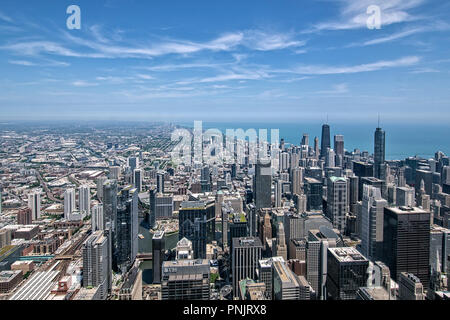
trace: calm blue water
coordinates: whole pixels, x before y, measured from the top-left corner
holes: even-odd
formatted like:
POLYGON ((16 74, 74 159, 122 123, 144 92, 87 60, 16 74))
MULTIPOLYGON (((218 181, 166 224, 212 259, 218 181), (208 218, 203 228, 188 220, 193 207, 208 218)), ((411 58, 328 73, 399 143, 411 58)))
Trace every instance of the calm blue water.
MULTIPOLYGON (((381 126, 386 133, 386 160, 402 159, 415 155, 427 158, 434 157, 435 151, 441 151, 450 156, 450 124, 446 126, 442 125, 416 124, 392 124, 388 123, 381 126)), ((252 128, 258 130, 267 128, 270 142, 270 129, 280 129, 280 139, 284 138, 285 142, 299 145, 302 137, 303 133, 309 133, 309 145, 313 146, 315 136, 319 137, 319 147, 321 136, 321 123, 266 123, 236 122, 232 123, 220 122, 203 122, 203 129, 216 128, 223 132, 227 129, 236 129, 241 128, 245 130, 252 128)), ((340 123, 334 124, 330 123, 331 135, 331 144, 333 148, 333 137, 336 133, 344 135, 345 149, 352 152, 355 148, 373 153, 374 135, 376 125, 368 124, 350 124, 340 123)), ((193 127, 193 122, 181 124, 189 127, 193 127)))

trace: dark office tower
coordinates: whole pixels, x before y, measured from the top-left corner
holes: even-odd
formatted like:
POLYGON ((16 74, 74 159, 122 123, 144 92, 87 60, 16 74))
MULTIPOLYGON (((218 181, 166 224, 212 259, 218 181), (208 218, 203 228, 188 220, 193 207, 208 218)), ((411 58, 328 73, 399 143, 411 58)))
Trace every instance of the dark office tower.
POLYGON ((323 158, 326 156, 327 148, 331 148, 330 139, 330 127, 328 124, 324 124, 322 127, 322 137, 321 144, 320 157, 323 158))
POLYGON ((256 211, 255 205, 251 203, 246 206, 246 210, 248 226, 248 236, 252 237, 256 237, 257 235, 257 228, 258 219, 256 211))
POLYGON ((162 265, 164 260, 165 252, 165 236, 164 231, 158 231, 153 235, 152 242, 152 248, 153 270, 153 283, 157 284, 161 283, 162 265))
POLYGON ((166 261, 163 264, 162 269, 161 292, 162 300, 210 300, 210 267, 209 260, 198 260, 188 260, 166 261))
POLYGON ((429 267, 430 245, 430 213, 415 207, 395 207, 393 208, 384 208, 383 250, 383 257, 384 261, 391 271, 391 275, 394 280, 398 282, 401 272, 414 273, 421 281, 425 289, 429 286, 429 267))
POLYGON ((383 178, 382 177, 382 165, 384 164, 385 160, 385 131, 384 131, 380 128, 376 128, 375 134, 374 145, 374 176, 379 179, 383 178))
POLYGON ((259 238, 251 237, 245 238, 233 238, 232 265, 233 293, 235 297, 239 296, 239 281, 248 278, 255 280, 257 279, 257 271, 262 252, 262 246, 261 242, 259 238))
POLYGON ((231 178, 234 179, 235 179, 237 175, 238 165, 239 164, 233 163, 231 166, 231 178))
POLYGON ((304 178, 305 182, 305 193, 307 197, 307 211, 322 210, 323 198, 322 199, 323 193, 323 187, 322 183, 318 180, 313 178, 304 178))
POLYGON ((117 270, 121 270, 122 274, 126 273, 135 261, 138 249, 138 191, 130 185, 122 189, 118 195, 117 213, 116 255, 117 270))
POLYGON ((280 142, 280 150, 283 151, 285 150, 285 140, 282 138, 280 142))
POLYGON ((371 164, 366 163, 358 161, 353 161, 352 163, 353 167, 353 171, 355 175, 359 178, 358 187, 358 201, 362 201, 362 184, 363 186, 362 179, 364 177, 373 177, 373 165, 371 164))
POLYGON ((318 137, 315 137, 314 140, 314 148, 315 158, 318 159, 319 157, 319 141, 318 137))
POLYGON ((336 156, 340 156, 343 157, 344 155, 344 136, 342 135, 335 135, 334 138, 334 149, 336 156))
POLYGON ((339 248, 329 248, 327 256, 327 281, 326 279, 327 296, 332 300, 356 300, 356 294, 360 287, 366 287, 368 276, 367 269, 369 265, 369 261, 363 256, 353 247, 341 247, 339 248))
POLYGON ((349 195, 348 193, 349 199, 349 209, 352 214, 356 214, 357 212, 357 207, 359 188, 359 178, 356 176, 352 176, 348 178, 349 184, 349 195))
POLYGON ((185 237, 192 242, 194 253, 194 259, 204 259, 206 256, 206 244, 214 240, 215 238, 215 209, 214 202, 194 201, 187 201, 181 203, 179 211, 179 239, 181 240, 185 237))
POLYGON ((150 205, 149 214, 149 222, 150 228, 154 228, 156 224, 156 194, 157 192, 155 188, 153 186, 149 191, 149 207, 150 205))
POLYGON ((129 157, 128 160, 128 166, 130 167, 130 171, 132 172, 136 169, 139 168, 139 158, 135 157, 129 157))
POLYGON ((118 191, 117 184, 116 180, 106 180, 103 185, 103 196, 104 218, 104 225, 106 228, 109 226, 114 234, 115 223, 117 214, 117 195, 118 191))
POLYGON ((343 235, 346 229, 346 216, 349 210, 347 193, 348 191, 348 187, 346 178, 333 176, 328 179, 327 190, 327 214, 328 218, 332 221, 333 227, 339 230, 343 235))
POLYGON ((255 173, 253 191, 254 191, 255 205, 256 209, 265 208, 269 208, 272 206, 271 199, 271 186, 272 182, 271 167, 271 161, 265 162, 260 162, 259 160, 255 167, 255 173))
POLYGON ((164 193, 164 180, 165 172, 160 171, 160 172, 157 173, 157 193, 164 193))
POLYGON ((309 146, 309 135, 305 133, 304 133, 302 137, 301 145, 305 146, 309 146))
POLYGON ((135 169, 133 172, 133 184, 139 193, 140 192, 142 191, 143 184, 142 186, 143 180, 143 171, 140 169, 135 169))
POLYGON ((202 167, 201 172, 201 181, 200 179, 201 187, 201 191, 204 192, 210 192, 211 190, 211 182, 210 171, 209 167, 205 165, 205 166, 202 167))
POLYGON ((101 300, 106 300, 108 293, 111 289, 111 270, 109 267, 109 258, 108 237, 101 231, 97 231, 90 235, 83 244, 82 250, 83 262, 83 287, 99 287, 100 297, 101 300))

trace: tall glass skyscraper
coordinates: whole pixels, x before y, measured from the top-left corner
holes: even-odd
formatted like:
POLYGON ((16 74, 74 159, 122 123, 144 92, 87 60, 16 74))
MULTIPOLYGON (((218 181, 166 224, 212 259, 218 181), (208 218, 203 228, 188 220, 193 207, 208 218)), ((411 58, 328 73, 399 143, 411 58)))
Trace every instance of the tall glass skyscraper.
POLYGON ((180 240, 185 237, 192 242, 194 253, 194 259, 204 259, 206 256, 206 244, 214 240, 215 234, 215 209, 214 202, 209 203, 202 201, 186 201, 181 203, 179 211, 179 238, 180 240))
POLYGON ((253 188, 255 200, 255 205, 256 209, 265 208, 269 208, 272 206, 271 199, 271 186, 272 182, 271 169, 271 165, 270 161, 266 163, 258 161, 255 168, 254 188, 253 188))
POLYGON ((379 179, 383 179, 382 172, 382 165, 384 164, 385 160, 385 131, 378 127, 375 132, 374 147, 374 176, 379 179))
POLYGON ((138 191, 130 185, 122 189, 118 195, 116 237, 116 251, 117 267, 122 273, 126 273, 132 265, 136 257, 138 249, 138 191))
POLYGON ((324 124, 322 127, 322 131, 321 148, 321 157, 325 157, 326 156, 327 148, 331 148, 330 139, 330 127, 328 124, 324 124))

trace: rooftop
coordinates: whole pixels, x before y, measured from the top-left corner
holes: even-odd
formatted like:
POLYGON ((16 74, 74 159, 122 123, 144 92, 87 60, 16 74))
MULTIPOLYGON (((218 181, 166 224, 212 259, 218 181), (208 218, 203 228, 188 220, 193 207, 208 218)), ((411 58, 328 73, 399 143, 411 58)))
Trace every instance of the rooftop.
POLYGON ((339 247, 335 248, 328 248, 328 252, 329 252, 340 262, 349 262, 362 261, 360 262, 368 261, 361 253, 354 248, 352 247, 339 247))
POLYGON ((394 207, 386 208, 386 209, 397 214, 415 214, 428 213, 422 209, 417 207, 408 207, 403 206, 399 207, 394 207))

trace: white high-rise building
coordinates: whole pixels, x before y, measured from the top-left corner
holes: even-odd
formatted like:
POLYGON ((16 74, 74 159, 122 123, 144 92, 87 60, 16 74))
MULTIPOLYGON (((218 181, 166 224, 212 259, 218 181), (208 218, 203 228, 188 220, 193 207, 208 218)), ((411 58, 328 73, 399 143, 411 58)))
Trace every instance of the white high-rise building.
POLYGON ((361 247, 363 255, 374 261, 381 258, 383 239, 383 225, 384 209, 388 204, 386 200, 382 198, 380 189, 369 185, 363 185, 363 196, 360 214, 361 216, 361 247))
POLYGON ((89 216, 90 214, 90 202, 91 204, 90 190, 89 186, 85 185, 83 185, 79 187, 79 209, 80 213, 84 216, 89 216))
POLYGON ((290 161, 290 154, 286 152, 281 152, 279 158, 279 170, 280 172, 285 170, 289 169, 290 161))
POLYGON ((92 211, 91 226, 92 224, 92 232, 94 232, 98 230, 104 230, 104 225, 103 210, 103 206, 102 204, 98 204, 93 206, 92 211))
POLYGON ((76 210, 76 206, 75 191, 73 188, 69 188, 71 189, 67 189, 64 193, 64 218, 70 220, 70 215, 76 210))
POLYGON ((348 190, 347 183, 347 179, 342 177, 337 177, 333 176, 328 179, 327 194, 327 215, 332 222, 334 228, 336 228, 343 234, 346 228, 346 216, 349 211, 349 208, 347 194, 348 190))
POLYGON ((35 192, 28 194, 28 206, 30 210, 31 208, 32 214, 32 220, 34 221, 40 219, 41 215, 41 211, 40 210, 41 204, 40 193, 36 192, 35 192))

